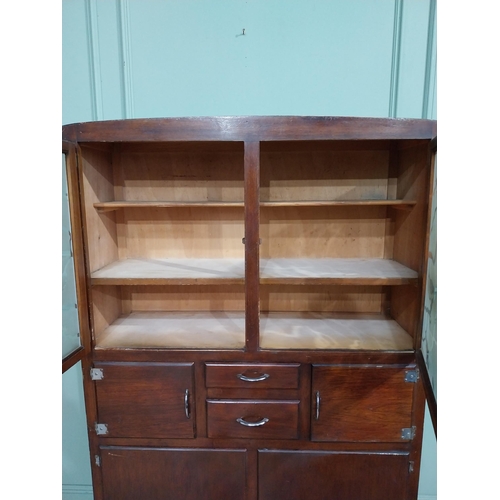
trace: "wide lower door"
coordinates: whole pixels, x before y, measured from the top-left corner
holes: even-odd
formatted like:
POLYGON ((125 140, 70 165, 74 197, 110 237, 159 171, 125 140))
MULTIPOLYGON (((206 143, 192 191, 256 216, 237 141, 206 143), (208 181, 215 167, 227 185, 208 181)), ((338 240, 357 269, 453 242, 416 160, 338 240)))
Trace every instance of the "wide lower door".
POLYGON ((246 450, 179 449, 118 447, 101 447, 101 460, 104 500, 245 500, 245 470, 246 450))
POLYGON ((409 462, 409 454, 404 452, 366 452, 276 451, 260 450, 258 459, 259 489, 259 500, 375 500, 405 500, 407 496, 407 485, 409 462))

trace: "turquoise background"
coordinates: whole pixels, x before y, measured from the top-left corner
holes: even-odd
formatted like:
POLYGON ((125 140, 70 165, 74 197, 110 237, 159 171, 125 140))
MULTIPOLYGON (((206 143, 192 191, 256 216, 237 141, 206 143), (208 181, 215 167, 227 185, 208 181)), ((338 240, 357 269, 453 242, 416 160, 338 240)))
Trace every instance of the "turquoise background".
MULTIPOLYGON (((436 2, 432 0, 329 0, 322 1, 286 0, 62 0, 62 124, 92 120, 150 117, 235 115, 327 115, 436 118, 436 2)), ((63 500, 92 500, 90 465, 83 399, 81 368, 79 363, 63 375, 63 474, 63 500)), ((436 391, 436 236, 437 212, 434 206, 430 273, 424 324, 424 354, 436 391)), ((63 330, 74 333, 77 327, 71 259, 68 246, 69 224, 63 186, 63 330)), ((419 500, 436 499, 436 444, 428 412, 425 423, 419 500)))

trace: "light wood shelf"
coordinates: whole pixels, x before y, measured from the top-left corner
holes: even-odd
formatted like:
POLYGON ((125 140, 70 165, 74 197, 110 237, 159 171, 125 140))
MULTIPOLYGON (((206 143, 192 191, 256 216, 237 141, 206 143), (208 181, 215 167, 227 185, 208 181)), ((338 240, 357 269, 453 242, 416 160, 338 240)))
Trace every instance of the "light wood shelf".
MULTIPOLYGON (((294 201, 260 201, 259 205, 266 208, 281 207, 328 207, 359 206, 363 207, 376 206, 385 206, 405 210, 410 210, 416 205, 416 201, 408 200, 303 200, 298 200, 294 201)), ((124 201, 114 201, 94 203, 93 205, 96 210, 101 213, 127 208, 164 208, 195 207, 211 208, 212 207, 244 207, 244 201, 124 201)))
POLYGON ((418 280, 418 273, 393 260, 383 259, 339 258, 312 259, 308 258, 277 258, 273 259, 261 259, 260 266, 260 283, 265 284, 333 284, 366 285, 392 285, 415 284, 418 280))
POLYGON ((231 285, 244 283, 245 268, 243 259, 230 258, 226 259, 176 259, 147 259, 128 259, 114 262, 92 273, 91 277, 92 285, 199 285, 222 284, 231 285))
POLYGON ((243 349, 245 345, 245 335, 244 331, 245 319, 243 312, 214 312, 210 311, 196 312, 133 312, 114 321, 98 338, 96 348, 176 348, 199 349, 243 349))
POLYGON ((398 323, 389 317, 381 314, 290 312, 282 313, 276 312, 262 313, 260 321, 260 347, 264 349, 305 349, 324 350, 335 349, 358 350, 393 350, 397 351, 413 349, 413 339, 398 323))

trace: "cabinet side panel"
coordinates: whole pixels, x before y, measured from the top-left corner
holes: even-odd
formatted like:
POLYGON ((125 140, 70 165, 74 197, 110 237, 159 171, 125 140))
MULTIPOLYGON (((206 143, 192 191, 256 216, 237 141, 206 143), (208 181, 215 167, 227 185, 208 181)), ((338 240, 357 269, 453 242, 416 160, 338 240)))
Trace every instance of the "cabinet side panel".
POLYGON ((119 317, 122 313, 122 296, 119 287, 115 286, 101 286, 97 287, 94 287, 91 292, 92 308, 92 330, 94 334, 94 338, 97 339, 101 333, 119 317))
POLYGON ((86 229, 88 254, 90 273, 118 259, 118 248, 115 212, 98 213, 93 206, 94 203, 114 200, 114 184, 111 152, 107 149, 103 150, 81 146, 81 153, 82 175, 84 204, 84 221, 86 229))

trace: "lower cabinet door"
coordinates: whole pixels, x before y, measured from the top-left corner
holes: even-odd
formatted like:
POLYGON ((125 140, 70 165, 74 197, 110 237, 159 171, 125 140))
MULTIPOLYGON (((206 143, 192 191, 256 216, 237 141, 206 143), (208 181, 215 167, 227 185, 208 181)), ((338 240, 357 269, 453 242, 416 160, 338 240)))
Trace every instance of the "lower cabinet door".
POLYGON ((278 451, 260 450, 258 461, 259 500, 403 500, 407 499, 407 489, 409 470, 409 455, 405 452, 334 452, 312 451, 278 451))
POLYGON ((412 423, 413 393, 415 384, 408 380, 409 368, 389 365, 381 366, 356 366, 314 365, 313 369, 312 382, 312 408, 311 439, 315 441, 346 442, 403 442, 411 439, 412 423))
POLYGON ((102 437, 153 438, 195 438, 194 395, 193 363, 99 363, 94 366, 101 371, 101 378, 95 381, 99 421, 102 437))
POLYGON ((101 466, 103 481, 104 500, 245 500, 245 492, 246 476, 245 472, 246 450, 202 449, 182 449, 115 447, 101 447, 101 466))

